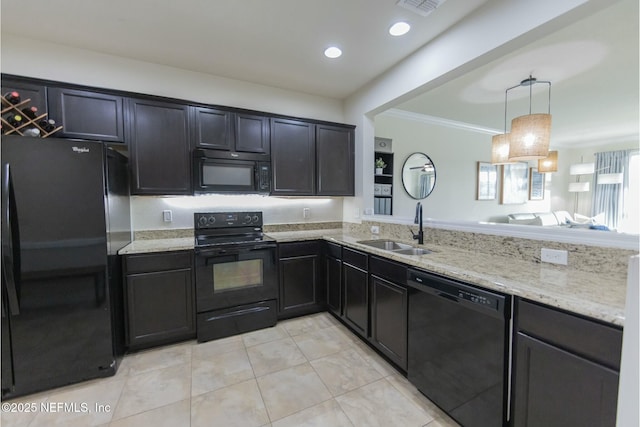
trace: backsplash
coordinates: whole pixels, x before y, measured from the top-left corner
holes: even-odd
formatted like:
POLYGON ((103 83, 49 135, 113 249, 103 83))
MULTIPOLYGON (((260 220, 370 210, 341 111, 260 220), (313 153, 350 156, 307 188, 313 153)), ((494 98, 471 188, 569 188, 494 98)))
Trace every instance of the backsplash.
MULTIPOLYGON (((424 226, 424 239, 425 245, 450 246, 461 249, 522 260, 536 263, 540 263, 540 254, 541 248, 564 250, 568 251, 568 267, 590 272, 602 273, 622 278, 626 278, 629 257, 637 254, 637 251, 621 249, 529 239, 435 228, 431 228, 424 226)), ((381 236, 402 240, 411 240, 411 234, 417 232, 418 227, 413 225, 386 223, 370 221, 364 221, 360 224, 350 223, 344 223, 345 232, 359 234, 370 234, 371 226, 378 226, 381 236)))

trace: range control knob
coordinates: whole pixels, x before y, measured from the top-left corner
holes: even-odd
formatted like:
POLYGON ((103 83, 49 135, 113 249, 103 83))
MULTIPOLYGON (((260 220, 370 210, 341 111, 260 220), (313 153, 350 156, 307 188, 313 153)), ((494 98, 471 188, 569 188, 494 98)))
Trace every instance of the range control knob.
POLYGON ((205 226, 207 223, 207 218, 203 216, 200 216, 198 222, 200 226, 205 226))
POLYGON ((216 218, 213 216, 209 216, 207 221, 209 225, 213 225, 216 221, 216 218))
POLYGON ((259 217, 256 215, 255 214, 252 218, 252 222, 254 223, 258 223, 259 221, 259 217))
POLYGON ((250 224, 251 222, 251 217, 248 215, 244 217, 243 222, 245 224, 250 224))

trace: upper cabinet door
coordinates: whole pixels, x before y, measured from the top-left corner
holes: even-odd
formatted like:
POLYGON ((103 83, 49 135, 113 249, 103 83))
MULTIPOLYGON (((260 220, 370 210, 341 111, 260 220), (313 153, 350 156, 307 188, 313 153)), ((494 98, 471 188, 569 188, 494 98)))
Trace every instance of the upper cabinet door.
POLYGON ((64 127, 55 137, 75 138, 110 142, 124 142, 123 97, 110 95, 97 92, 60 88, 48 88, 49 117, 64 127))
POLYGON ((194 112, 193 128, 194 147, 229 151, 233 149, 233 113, 229 111, 200 107, 192 107, 194 112))
POLYGON ((354 196, 354 134, 353 129, 326 125, 316 125, 316 153, 317 175, 317 195, 336 196, 354 196))
POLYGON ((271 195, 314 195, 315 187, 315 141, 314 124, 295 120, 275 119, 271 120, 271 140, 273 189, 271 195))
POLYGON ((132 194, 156 194, 160 195, 191 194, 191 166, 189 144, 189 132, 188 121, 189 109, 187 105, 135 99, 129 99, 128 104, 129 121, 128 132, 128 138, 130 145, 132 176, 132 194))
POLYGON ((1 92, 3 95, 8 92, 17 91, 20 95, 22 101, 30 98, 30 102, 22 108, 34 106, 38 108, 38 114, 42 114, 47 113, 47 109, 46 86, 35 83, 25 82, 21 80, 16 80, 9 78, 3 78, 1 85, 1 92))
POLYGON ((235 151, 244 152, 267 154, 270 154, 269 121, 268 117, 241 113, 235 113, 235 151))

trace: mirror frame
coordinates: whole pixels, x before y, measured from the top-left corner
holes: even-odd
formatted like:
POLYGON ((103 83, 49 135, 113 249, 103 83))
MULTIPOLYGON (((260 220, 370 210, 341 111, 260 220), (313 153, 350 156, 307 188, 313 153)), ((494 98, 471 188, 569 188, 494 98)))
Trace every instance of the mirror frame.
POLYGON ((435 165, 433 161, 429 156, 424 153, 420 152, 414 152, 409 154, 405 160, 402 167, 401 174, 403 188, 410 197, 415 200, 422 200, 428 197, 432 193, 435 188, 437 179, 437 175, 435 165), (423 197, 416 197, 410 193, 407 188, 407 184, 405 181, 405 168, 407 164, 415 155, 420 155, 426 157, 433 166, 434 170, 433 177, 433 184, 431 188, 427 194, 423 197))

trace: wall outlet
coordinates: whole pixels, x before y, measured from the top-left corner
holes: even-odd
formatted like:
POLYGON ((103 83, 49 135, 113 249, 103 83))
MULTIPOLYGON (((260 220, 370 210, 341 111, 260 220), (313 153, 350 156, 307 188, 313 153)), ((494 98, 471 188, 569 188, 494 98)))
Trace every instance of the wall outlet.
POLYGON ((544 262, 556 264, 567 265, 568 263, 568 252, 565 250, 556 250, 544 248, 541 248, 541 261, 544 262))
POLYGON ((371 233, 374 234, 379 234, 379 226, 371 226, 371 233))
POLYGON ((172 211, 170 210, 163 210, 162 215, 163 213, 163 221, 166 222, 172 222, 172 211))
POLYGON ((304 208, 303 209, 303 217, 304 219, 308 219, 310 216, 310 208, 306 207, 304 208))

